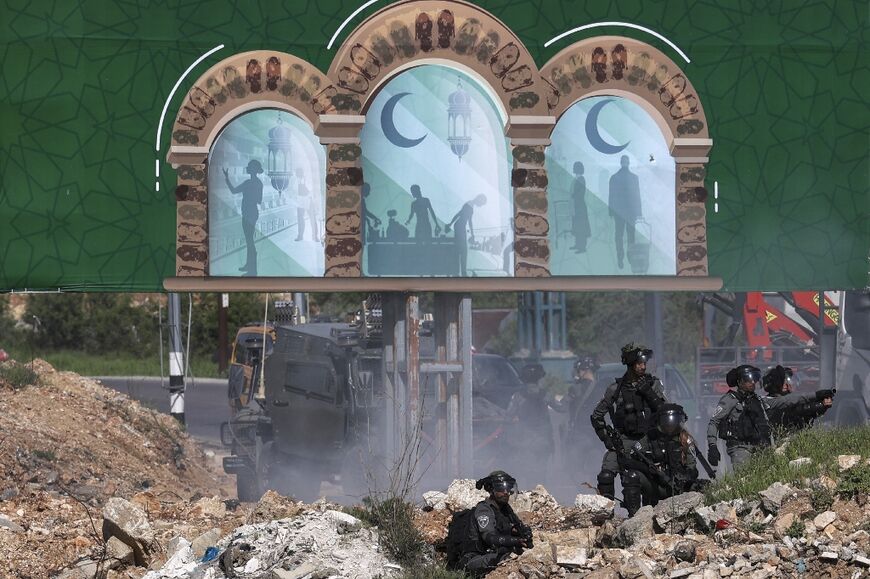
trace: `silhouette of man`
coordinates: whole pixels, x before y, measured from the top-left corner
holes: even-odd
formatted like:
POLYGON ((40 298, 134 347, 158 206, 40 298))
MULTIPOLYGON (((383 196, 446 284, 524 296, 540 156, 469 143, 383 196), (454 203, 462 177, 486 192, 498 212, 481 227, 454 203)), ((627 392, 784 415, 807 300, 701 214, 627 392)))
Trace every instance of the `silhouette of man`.
MULTIPOLYGON (((365 181, 362 186, 361 208, 362 220, 362 241, 364 245, 371 232, 370 230, 375 231, 381 224, 381 220, 367 209, 366 205, 368 197, 370 193, 370 185, 365 181)), ((377 237, 377 234, 376 234, 371 237, 377 237)))
POLYGON ((625 231, 629 245, 635 242, 635 224, 642 216, 642 210, 638 177, 629 170, 629 158, 626 154, 620 159, 621 167, 609 180, 609 215, 614 219, 616 248, 617 252, 618 267, 622 269, 624 265, 624 253, 623 232, 625 231))
POLYGON ((585 200, 586 190, 586 184, 584 175, 584 167, 581 161, 576 161, 573 166, 573 171, 575 176, 573 188, 573 205, 574 209, 573 220, 573 233, 575 238, 575 242, 572 248, 576 253, 583 253, 586 251, 587 241, 591 234, 591 230, 588 215, 588 208, 585 200))
POLYGON ((223 169, 227 186, 233 194, 242 194, 241 212, 243 233, 246 241, 247 256, 245 265, 239 268, 239 271, 244 271, 250 276, 257 276, 257 257, 254 236, 259 215, 258 206, 262 202, 263 182, 256 176, 264 172, 261 163, 255 159, 251 159, 246 167, 246 171, 250 176, 248 180, 243 182, 237 187, 233 186, 228 175, 228 169, 223 169))
POLYGON ((486 204, 486 195, 480 194, 470 201, 466 202, 446 227, 445 230, 448 234, 451 227, 454 227, 454 238, 460 261, 460 276, 467 276, 467 261, 469 234, 471 242, 474 243, 474 233, 472 219, 474 211, 474 206, 481 207, 486 204))
POLYGON ((305 222, 307 216, 311 223, 312 229, 312 238, 315 242, 319 241, 317 222, 317 216, 319 205, 316 195, 308 188, 305 178, 301 178, 298 183, 297 210, 297 237, 294 241, 302 241, 306 229, 305 222))
POLYGON ((429 214, 432 218, 432 221, 435 225, 435 233, 437 236, 440 232, 440 227, 437 222, 437 218, 428 198, 422 196, 419 185, 413 184, 410 189, 414 200, 411 205, 410 213, 405 223, 406 226, 409 225, 412 218, 416 217, 414 237, 416 241, 427 241, 432 239, 432 225, 429 220, 429 214))

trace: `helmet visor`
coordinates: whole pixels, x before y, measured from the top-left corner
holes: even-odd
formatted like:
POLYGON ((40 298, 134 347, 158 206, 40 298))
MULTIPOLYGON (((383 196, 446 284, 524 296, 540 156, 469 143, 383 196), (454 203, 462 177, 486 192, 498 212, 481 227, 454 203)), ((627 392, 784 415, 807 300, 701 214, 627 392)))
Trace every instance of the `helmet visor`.
POLYGON ((491 481, 492 487, 493 492, 506 492, 510 493, 514 491, 516 486, 514 480, 512 480, 501 478, 496 478, 491 481))
POLYGON ((682 416, 676 412, 668 412, 660 415, 658 422, 659 428, 661 432, 667 435, 673 435, 679 432, 683 421, 682 416))
POLYGON ((636 355, 635 362, 646 362, 653 357, 653 351, 650 349, 644 349, 638 351, 636 355))
POLYGON ((750 381, 757 384, 761 379, 761 371, 757 368, 751 367, 742 369, 740 376, 741 380, 746 381, 750 381))

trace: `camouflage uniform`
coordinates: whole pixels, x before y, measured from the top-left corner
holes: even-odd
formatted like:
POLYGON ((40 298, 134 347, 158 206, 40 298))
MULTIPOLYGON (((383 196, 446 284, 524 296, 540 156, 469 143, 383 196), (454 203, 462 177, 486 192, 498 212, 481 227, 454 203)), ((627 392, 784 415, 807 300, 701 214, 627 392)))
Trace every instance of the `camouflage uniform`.
POLYGON ((725 439, 727 452, 734 467, 738 466, 748 460, 753 453, 762 448, 771 444, 771 427, 767 412, 770 407, 768 403, 753 392, 745 392, 738 390, 730 390, 720 400, 709 422, 707 432, 708 446, 716 446, 718 437, 725 439))
MULTIPOLYGON (((628 371, 623 377, 617 380, 606 389, 604 396, 595 408, 590 418, 596 433, 603 442, 606 438, 604 433, 606 424, 604 418, 608 413, 615 429, 620 433, 625 452, 630 452, 637 441, 645 440, 647 432, 652 425, 651 420, 654 413, 662 405, 667 402, 661 381, 654 376, 646 374, 630 382, 628 371)), ((605 453, 602 463, 601 471, 598 476, 598 490, 603 495, 613 497, 615 493, 614 482, 616 474, 621 471, 617 453, 613 450, 609 450, 605 453)))

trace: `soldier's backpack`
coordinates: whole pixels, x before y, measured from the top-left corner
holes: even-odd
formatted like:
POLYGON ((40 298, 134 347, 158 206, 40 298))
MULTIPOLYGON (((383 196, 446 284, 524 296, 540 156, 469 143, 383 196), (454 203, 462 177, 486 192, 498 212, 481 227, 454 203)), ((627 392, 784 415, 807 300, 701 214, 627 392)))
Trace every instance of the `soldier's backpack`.
POLYGON ((470 535, 470 526, 473 520, 473 509, 464 509, 453 514, 451 521, 448 526, 447 536, 445 541, 447 557, 446 566, 448 570, 457 570, 459 567, 459 562, 462 557, 470 535))

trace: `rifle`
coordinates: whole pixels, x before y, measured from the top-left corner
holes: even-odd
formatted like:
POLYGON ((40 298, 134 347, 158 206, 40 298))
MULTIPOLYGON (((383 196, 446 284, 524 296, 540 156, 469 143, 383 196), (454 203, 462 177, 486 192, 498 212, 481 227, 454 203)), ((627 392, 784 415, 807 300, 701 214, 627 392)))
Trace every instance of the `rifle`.
POLYGON ((663 471, 642 452, 639 441, 637 442, 630 452, 626 451, 622 442, 622 438, 618 431, 610 425, 606 425, 605 430, 606 436, 614 447, 619 459, 619 462, 623 465, 637 468, 642 471, 647 472, 665 486, 675 491, 677 486, 673 478, 663 471))
POLYGON ((701 465, 711 480, 716 479, 716 472, 702 453, 695 440, 693 437, 689 436, 689 442, 695 450, 695 458, 701 465))

